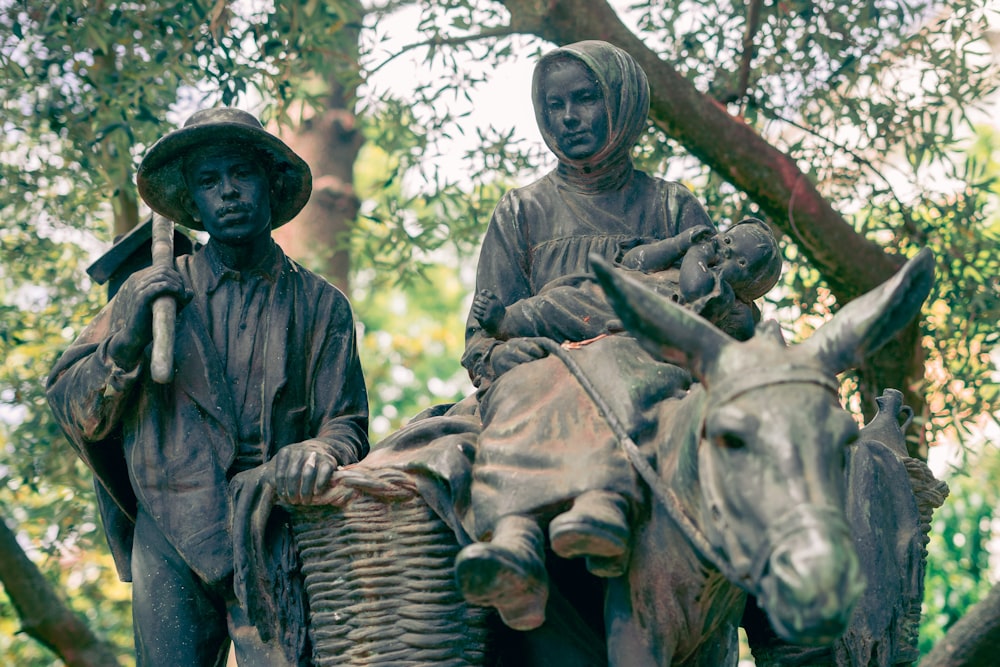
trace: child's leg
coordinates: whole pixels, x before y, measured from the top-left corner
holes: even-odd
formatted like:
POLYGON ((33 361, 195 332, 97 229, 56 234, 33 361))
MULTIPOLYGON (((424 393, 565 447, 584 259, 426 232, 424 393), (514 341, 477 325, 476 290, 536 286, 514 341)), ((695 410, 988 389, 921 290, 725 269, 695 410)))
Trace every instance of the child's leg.
POLYGON ((545 608, 548 597, 548 581, 544 558, 544 536, 536 521, 524 516, 511 515, 499 519, 491 542, 477 542, 463 548, 456 558, 456 579, 465 598, 471 604, 495 607, 506 625, 517 630, 530 630, 538 627, 545 621, 545 608))
POLYGON ((627 566, 631 533, 628 521, 628 501, 618 493, 594 490, 586 492, 577 497, 571 509, 555 517, 549 525, 550 540, 553 551, 562 558, 587 557, 587 568, 595 575, 605 577, 615 577, 623 574, 627 566))

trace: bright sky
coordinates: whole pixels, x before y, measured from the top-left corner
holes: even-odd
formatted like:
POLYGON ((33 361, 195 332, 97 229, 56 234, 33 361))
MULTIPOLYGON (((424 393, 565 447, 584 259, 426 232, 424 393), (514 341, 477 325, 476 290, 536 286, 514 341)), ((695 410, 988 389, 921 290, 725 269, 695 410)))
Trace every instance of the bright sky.
MULTIPOLYGON (((488 76, 488 83, 462 90, 472 99, 441 100, 457 114, 468 112, 459 129, 466 134, 454 133, 451 144, 446 144, 444 154, 435 158, 435 165, 459 178, 467 166, 460 160, 463 154, 477 145, 476 128, 515 129, 515 138, 542 145, 542 139, 535 122, 530 96, 530 87, 536 48, 552 48, 539 40, 526 37, 513 37, 515 53, 526 54, 494 68, 489 68, 471 58, 463 58, 463 69, 488 76)), ((365 104, 374 104, 386 92, 406 99, 421 85, 432 85, 453 77, 455 70, 436 63, 433 67, 426 64, 427 48, 414 48, 395 58, 390 57, 425 38, 415 29, 420 19, 419 7, 407 6, 379 22, 365 38, 373 45, 371 58, 364 64, 371 70, 378 68, 359 93, 365 104)))

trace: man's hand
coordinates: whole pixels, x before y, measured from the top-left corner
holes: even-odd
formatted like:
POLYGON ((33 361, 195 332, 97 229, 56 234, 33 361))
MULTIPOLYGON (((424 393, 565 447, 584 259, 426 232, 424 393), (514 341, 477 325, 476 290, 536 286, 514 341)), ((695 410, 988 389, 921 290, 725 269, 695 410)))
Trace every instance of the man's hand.
POLYGON ((334 456, 329 453, 327 444, 317 440, 308 440, 289 445, 279 449, 273 460, 275 469, 274 482, 278 496, 285 502, 295 505, 307 505, 312 503, 313 499, 323 494, 327 489, 334 472, 340 465, 334 456))
POLYGON ((192 298, 186 289, 179 273, 173 267, 155 266, 138 271, 130 276, 122 285, 113 302, 111 324, 114 333, 109 344, 108 352, 116 364, 128 370, 137 366, 146 347, 152 341, 152 305, 158 296, 168 295, 177 299, 179 309, 192 298))
POLYGON ((547 356, 548 352, 542 346, 537 338, 514 338, 494 348, 491 358, 491 362, 496 378, 517 365, 547 356))

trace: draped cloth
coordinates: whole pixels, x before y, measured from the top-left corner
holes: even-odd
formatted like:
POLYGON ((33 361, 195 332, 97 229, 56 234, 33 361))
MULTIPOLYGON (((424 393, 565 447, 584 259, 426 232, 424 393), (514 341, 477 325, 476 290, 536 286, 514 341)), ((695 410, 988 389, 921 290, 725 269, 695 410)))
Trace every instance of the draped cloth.
MULTIPOLYGON (((585 41, 557 49, 542 57, 535 69, 532 91, 536 117, 546 143, 559 159, 558 167, 530 185, 507 192, 497 206, 483 242, 477 273, 477 293, 486 289, 514 312, 517 304, 559 284, 578 286, 591 276, 590 255, 597 255, 614 262, 627 247, 672 237, 694 226, 715 227, 698 201, 683 185, 651 177, 633 168, 630 152, 646 125, 650 95, 644 72, 627 53, 605 42, 585 41), (589 70, 601 88, 608 116, 607 140, 592 156, 573 160, 561 152, 545 121, 545 73, 555 62, 576 60, 589 70)), ((519 366, 497 379, 491 357, 502 342, 484 331, 470 313, 464 364, 480 390, 483 431, 479 438, 466 526, 474 538, 488 534, 499 517, 509 513, 537 515, 541 518, 567 506, 577 494, 593 489, 616 491, 638 503, 634 474, 602 417, 568 370, 556 359, 542 359, 519 366)), ((615 336, 574 353, 605 396, 613 396, 620 407, 619 418, 638 432, 646 426, 642 414, 654 396, 667 396, 690 382, 686 372, 654 362, 630 337, 615 336)), ((611 331, 614 318, 602 317, 583 322, 574 311, 579 300, 566 299, 562 308, 548 308, 531 333, 562 342, 559 330, 594 335, 611 331)))
MULTIPOLYGON (((529 185, 506 192, 496 207, 482 245, 477 276, 477 291, 490 290, 505 307, 539 293, 545 285, 569 275, 591 275, 589 256, 593 253, 613 262, 626 248, 671 237, 693 226, 715 227, 700 203, 682 184, 651 177, 634 169, 629 153, 646 126, 649 103, 648 82, 640 67, 627 53, 605 42, 584 41, 551 51, 537 63, 533 80, 533 97, 537 122, 547 144, 560 160, 556 169, 529 185), (608 114, 608 136, 605 144, 591 157, 577 160, 564 156, 545 124, 542 87, 543 73, 553 62, 574 59, 588 68, 601 86, 608 114)), ((495 377, 490 358, 500 341, 483 331, 471 313, 466 330, 466 350, 462 361, 474 383, 484 390, 495 377)))
POLYGON ((646 126, 649 107, 649 88, 646 75, 630 55, 608 43, 589 39, 551 51, 541 58, 534 71, 532 83, 532 98, 537 123, 546 144, 559 160, 558 173, 566 183, 582 192, 597 193, 620 188, 624 184, 632 170, 630 153, 646 126), (561 151, 545 120, 544 92, 542 88, 542 77, 551 65, 566 59, 579 61, 594 74, 602 90, 607 109, 609 133, 606 143, 594 155, 581 159, 571 159, 561 151))
MULTIPOLYGON (((478 441, 469 508, 464 521, 470 536, 481 539, 492 531, 501 517, 508 515, 530 515, 544 522, 569 506, 575 498, 589 490, 611 491, 627 499, 634 508, 644 502, 640 483, 607 419, 572 372, 560 359, 551 356, 518 366, 501 376, 481 399, 481 415, 484 426, 478 441)), ((569 352, 633 439, 641 442, 656 425, 656 408, 663 399, 681 395, 692 383, 688 372, 671 364, 654 361, 631 336, 616 334, 569 352)))

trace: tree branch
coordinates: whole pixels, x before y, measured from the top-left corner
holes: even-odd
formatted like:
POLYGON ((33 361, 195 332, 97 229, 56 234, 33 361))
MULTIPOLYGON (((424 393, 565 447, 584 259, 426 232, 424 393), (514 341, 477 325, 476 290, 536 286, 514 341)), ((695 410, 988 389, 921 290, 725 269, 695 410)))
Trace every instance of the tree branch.
POLYGON ((749 195, 789 236, 797 231, 797 244, 812 265, 821 273, 840 303, 845 303, 884 282, 902 262, 862 236, 836 212, 794 160, 768 143, 754 130, 702 92, 638 38, 620 20, 615 10, 604 0, 502 0, 512 15, 511 26, 560 45, 583 39, 604 39, 629 52, 646 71, 652 90, 651 117, 658 126, 726 180, 749 195))
MULTIPOLYGON (((80 617, 65 605, 57 595, 48 581, 20 547, 13 532, 0 518, 0 579, 23 625, 23 631, 56 654, 70 667, 108 667, 120 664, 111 646, 94 635, 80 617)), ((0 511, 0 517, 6 512, 0 511)))
POLYGON ((925 235, 917 229, 909 212, 909 207, 900 199, 888 178, 869 160, 853 149, 825 136, 812 128, 785 117, 779 113, 772 107, 755 102, 754 107, 761 111, 765 117, 784 123, 801 131, 833 147, 849 156, 860 166, 866 169, 883 183, 887 187, 892 198, 896 203, 903 218, 904 227, 918 244, 924 244, 926 240, 925 235))
POLYGON ((475 34, 453 37, 446 37, 438 35, 419 42, 408 44, 368 71, 369 75, 375 73, 395 59, 412 50, 423 47, 457 46, 463 44, 482 39, 503 37, 515 34, 519 32, 510 26, 501 26, 495 28, 487 29, 475 34))
POLYGON ((749 82, 752 61, 755 49, 755 39, 760 23, 760 14, 763 0, 750 0, 748 9, 745 32, 742 41, 742 51, 737 88, 733 101, 741 100, 746 96, 749 82))
POLYGON ((994 586, 986 597, 974 606, 948 630, 947 634, 921 662, 921 667, 991 667, 996 664, 997 656, 1000 652, 1000 587, 994 586))

